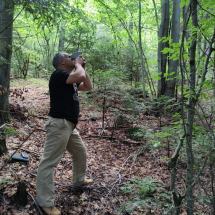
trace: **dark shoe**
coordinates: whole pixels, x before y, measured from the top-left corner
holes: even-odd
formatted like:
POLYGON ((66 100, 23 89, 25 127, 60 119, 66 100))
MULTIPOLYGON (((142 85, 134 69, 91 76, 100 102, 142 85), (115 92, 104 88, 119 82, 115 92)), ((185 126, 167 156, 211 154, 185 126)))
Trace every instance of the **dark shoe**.
POLYGON ((47 215, 59 215, 62 213, 55 207, 43 207, 43 209, 47 215))

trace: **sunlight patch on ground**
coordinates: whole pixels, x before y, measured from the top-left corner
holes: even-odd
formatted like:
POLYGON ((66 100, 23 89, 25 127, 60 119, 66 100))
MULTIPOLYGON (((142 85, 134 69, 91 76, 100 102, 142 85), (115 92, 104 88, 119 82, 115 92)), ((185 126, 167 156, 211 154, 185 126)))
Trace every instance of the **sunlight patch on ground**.
POLYGON ((13 87, 22 87, 31 86, 44 87, 48 89, 48 81, 47 79, 37 78, 29 78, 25 79, 12 79, 10 83, 10 86, 13 87))

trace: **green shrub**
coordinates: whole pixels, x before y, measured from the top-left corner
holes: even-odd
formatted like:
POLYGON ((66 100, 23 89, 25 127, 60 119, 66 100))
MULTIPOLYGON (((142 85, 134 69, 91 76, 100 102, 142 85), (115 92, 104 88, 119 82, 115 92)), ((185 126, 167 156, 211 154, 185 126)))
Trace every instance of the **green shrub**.
POLYGON ((120 208, 119 213, 126 211, 128 212, 135 211, 136 208, 141 208, 145 210, 146 209, 160 207, 160 206, 164 207, 168 207, 171 202, 170 200, 171 196, 165 193, 156 193, 157 190, 162 189, 163 189, 161 185, 159 185, 157 181, 155 179, 151 178, 145 178, 140 180, 132 179, 131 182, 127 183, 119 189, 121 189, 123 193, 123 194, 128 196, 128 200, 123 203, 120 208))

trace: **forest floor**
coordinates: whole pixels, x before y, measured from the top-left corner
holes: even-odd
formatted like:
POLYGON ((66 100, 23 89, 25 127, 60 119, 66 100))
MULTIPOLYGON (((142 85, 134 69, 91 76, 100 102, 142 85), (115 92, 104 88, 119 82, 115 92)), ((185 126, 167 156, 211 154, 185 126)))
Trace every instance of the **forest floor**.
MULTIPOLYGON (((103 114, 102 109, 99 109, 96 102, 89 104, 83 93, 80 93, 80 102, 81 110, 79 123, 77 127, 87 148, 88 154, 88 160, 87 177, 93 179, 94 183, 90 186, 78 188, 71 186, 72 171, 72 166, 70 154, 66 151, 55 170, 55 193, 56 197, 55 206, 61 210, 62 214, 96 214, 100 215, 119 214, 163 214, 171 204, 169 191, 170 177, 170 172, 168 169, 167 161, 172 152, 164 145, 158 149, 151 150, 149 146, 154 144, 147 139, 142 138, 140 141, 135 141, 127 137, 125 130, 129 128, 147 126, 152 135, 160 131, 160 119, 152 115, 144 115, 144 111, 139 113, 138 118, 135 122, 127 121, 121 122, 113 127, 113 112, 109 108, 105 113, 104 123, 105 127, 102 129, 103 114)), ((29 81, 17 80, 11 83, 10 103, 11 121, 6 125, 18 132, 18 136, 11 136, 7 137, 7 143, 8 151, 1 156, 0 163, 1 168, 5 163, 5 159, 13 154, 18 147, 17 153, 25 152, 29 154, 30 161, 26 166, 21 163, 7 163, 0 172, 0 214, 16 214, 45 214, 40 207, 39 209, 35 202, 36 198, 36 173, 43 150, 46 134, 44 126, 45 122, 48 118, 49 106, 49 98, 47 85, 48 81, 29 81), (21 206, 15 202, 18 184, 20 181, 24 181, 27 187, 28 197, 27 205, 21 206)), ((174 120, 171 118, 163 118, 162 121, 166 126, 174 120)), ((179 182, 185 178, 182 167, 179 182)), ((125 114, 128 120, 132 118, 129 112, 125 114)), ((201 204, 194 210, 202 211, 201 204)), ((182 209, 181 214, 186 214, 182 209)))

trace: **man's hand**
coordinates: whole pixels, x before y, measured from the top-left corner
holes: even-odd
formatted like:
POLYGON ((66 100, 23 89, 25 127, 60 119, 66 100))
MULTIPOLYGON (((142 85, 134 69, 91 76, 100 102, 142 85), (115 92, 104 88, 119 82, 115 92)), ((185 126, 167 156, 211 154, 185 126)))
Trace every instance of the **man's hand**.
POLYGON ((82 67, 84 68, 85 71, 86 61, 85 59, 82 55, 83 61, 82 67))
POLYGON ((85 58, 81 55, 79 56, 75 59, 75 66, 79 64, 81 64, 84 69, 85 69, 86 63, 86 62, 85 58))
POLYGON ((86 62, 85 60, 84 63, 83 62, 82 66, 85 71, 86 62))
POLYGON ((78 56, 75 60, 74 65, 75 63, 75 67, 77 67, 79 65, 83 65, 85 59, 84 59, 82 55, 78 56))

